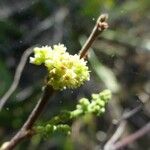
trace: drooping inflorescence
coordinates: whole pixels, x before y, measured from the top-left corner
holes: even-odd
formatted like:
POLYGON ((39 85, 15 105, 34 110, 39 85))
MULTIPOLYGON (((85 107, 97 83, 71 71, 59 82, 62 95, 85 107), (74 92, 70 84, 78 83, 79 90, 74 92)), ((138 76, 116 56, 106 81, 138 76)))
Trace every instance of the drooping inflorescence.
POLYGON ((67 48, 62 44, 57 44, 59 45, 54 45, 52 49, 50 46, 45 46, 40 48, 38 47, 34 48, 34 57, 30 57, 30 63, 32 63, 36 65, 39 65, 44 64, 46 67, 48 71, 48 84, 52 86, 55 90, 60 90, 68 88, 76 88, 83 84, 85 81, 89 80, 89 70, 86 64, 87 62, 83 59, 81 58, 80 60, 80 56, 76 54, 75 55, 71 55, 67 52, 66 51, 67 48))

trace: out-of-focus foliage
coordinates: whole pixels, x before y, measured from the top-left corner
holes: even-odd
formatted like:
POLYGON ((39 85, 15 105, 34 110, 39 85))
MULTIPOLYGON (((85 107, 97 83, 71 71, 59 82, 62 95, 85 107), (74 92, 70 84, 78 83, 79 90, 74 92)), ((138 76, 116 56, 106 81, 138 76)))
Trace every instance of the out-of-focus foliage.
MULTIPOLYGON (((98 117, 87 116, 76 120, 72 124, 72 133, 70 137, 57 134, 49 139, 43 139, 37 135, 31 139, 21 143, 16 149, 26 150, 35 149, 39 150, 56 149, 72 150, 73 149, 101 149, 104 144, 114 131, 113 124, 117 119, 121 118, 122 114, 125 110, 130 110, 139 105, 143 105, 143 110, 128 120, 128 126, 125 131, 126 135, 131 133, 145 125, 150 119, 150 77, 150 34, 149 30, 150 18, 150 0, 104 0, 106 1, 98 0, 39 0, 0 0, 0 86, 0 98, 8 88, 13 79, 14 73, 20 58, 25 49, 36 44, 42 45, 51 45, 60 43, 64 43, 71 54, 78 53, 81 48, 81 38, 88 37, 95 23, 97 17, 103 12, 109 14, 109 29, 102 34, 95 42, 92 47, 91 57, 89 56, 90 63, 88 64, 91 70, 91 80, 77 90, 68 90, 58 93, 58 95, 52 98, 43 113, 37 124, 41 124, 64 109, 73 110, 77 102, 80 97, 90 97, 91 93, 96 93, 104 88, 109 87, 114 92, 112 100, 108 104, 104 116, 98 117)), ((0 113, 0 145, 3 141, 7 141, 21 126, 24 122, 36 103, 42 92, 41 89, 44 83, 45 69, 27 64, 24 71, 18 88, 16 92, 8 101, 5 107, 0 113)), ((148 150, 150 146, 149 144, 150 136, 146 135, 133 144, 129 146, 125 149, 148 150)))

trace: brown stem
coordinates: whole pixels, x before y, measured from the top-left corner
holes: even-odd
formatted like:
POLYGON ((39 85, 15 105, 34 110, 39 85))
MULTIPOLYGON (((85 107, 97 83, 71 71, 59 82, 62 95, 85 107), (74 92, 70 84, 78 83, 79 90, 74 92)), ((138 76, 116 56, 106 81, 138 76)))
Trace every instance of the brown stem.
POLYGON ((31 114, 25 123, 23 127, 23 128, 28 129, 30 129, 33 125, 35 121, 36 121, 43 109, 48 100, 54 93, 55 92, 52 87, 48 86, 46 86, 44 90, 43 97, 39 100, 37 104, 33 110, 31 114))
POLYGON ((143 127, 136 132, 126 137, 120 141, 118 141, 118 142, 114 144, 113 148, 116 150, 117 150, 124 147, 125 146, 130 144, 131 143, 132 143, 138 139, 143 136, 147 133, 149 133, 150 129, 150 122, 148 123, 143 127))
POLYGON ((119 119, 117 124, 119 124, 118 127, 112 136, 107 142, 104 146, 104 150, 114 150, 114 146, 116 142, 117 143, 118 140, 121 136, 125 129, 126 123, 127 125, 127 120, 131 117, 132 117, 140 111, 142 110, 143 106, 144 105, 139 105, 139 106, 130 111, 128 111, 124 112, 121 118, 122 119, 119 119))
POLYGON ((54 93, 55 92, 51 87, 47 86, 48 87, 45 87, 43 95, 36 105, 35 107, 29 116, 27 120, 24 124, 23 126, 18 132, 7 144, 4 148, 0 148, 3 150, 11 150, 21 141, 27 137, 33 136, 34 132, 32 129, 33 125, 41 113, 48 100, 54 93))
POLYGON ((103 15, 99 15, 101 16, 98 18, 94 28, 93 29, 89 37, 85 43, 80 51, 79 56, 80 54, 80 58, 86 58, 86 57, 88 50, 91 46, 100 33, 101 33, 106 29, 108 28, 108 25, 106 21, 108 17, 109 16, 105 14, 101 14, 103 15))

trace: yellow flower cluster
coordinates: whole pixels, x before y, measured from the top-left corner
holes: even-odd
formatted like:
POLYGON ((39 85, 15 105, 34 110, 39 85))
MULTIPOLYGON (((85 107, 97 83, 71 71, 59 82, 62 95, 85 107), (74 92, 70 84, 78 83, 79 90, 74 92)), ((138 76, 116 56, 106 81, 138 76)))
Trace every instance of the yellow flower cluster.
POLYGON ((48 84, 52 86, 55 90, 60 90, 68 88, 76 88, 83 84, 86 80, 89 80, 89 70, 87 66, 86 65, 87 62, 83 59, 80 59, 80 56, 76 54, 75 55, 71 55, 67 52, 66 51, 67 48, 62 44, 57 44, 59 45, 54 45, 52 49, 50 46, 45 46, 40 48, 38 47, 34 48, 34 57, 30 57, 30 62, 36 65, 40 65, 43 64, 47 67, 48 71, 48 78, 49 76, 48 84))

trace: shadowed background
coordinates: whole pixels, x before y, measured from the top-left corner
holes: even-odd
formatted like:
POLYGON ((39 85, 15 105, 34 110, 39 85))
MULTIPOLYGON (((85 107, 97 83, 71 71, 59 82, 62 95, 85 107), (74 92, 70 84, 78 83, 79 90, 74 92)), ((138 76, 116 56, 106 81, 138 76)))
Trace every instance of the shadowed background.
MULTIPOLYGON (((75 120, 72 124, 72 134, 70 138, 60 135, 55 135, 47 139, 43 139, 38 136, 33 137, 31 140, 26 140, 15 149, 28 150, 34 149, 41 150, 53 149, 66 150, 78 149, 93 150, 101 149, 105 143, 113 133, 115 129, 115 122, 122 117, 124 110, 131 110, 142 104, 144 109, 129 119, 123 136, 130 134, 144 126, 150 119, 150 77, 150 34, 149 30, 150 18, 150 0, 116 0, 118 1, 110 0, 103 1, 101 0, 69 0, 4 0, 0 2, 0 88, 0 98, 6 92, 13 80, 14 73, 23 52, 28 48, 35 45, 51 45, 61 43, 66 45, 69 53, 73 54, 78 53, 84 43, 89 35, 93 27, 98 16, 102 13, 109 13, 109 29, 102 34, 95 42, 92 47, 89 54, 89 66, 91 70, 91 80, 77 90, 67 90, 60 92, 50 100, 41 117, 37 122, 40 123, 44 122, 62 110, 66 109, 73 110, 79 98, 84 97, 90 98, 91 93, 96 93, 108 87, 113 93, 113 97, 107 106, 105 114, 101 117, 94 117, 88 116, 75 120)), ((41 89, 44 83, 44 79, 46 72, 44 67, 40 67, 27 63, 22 75, 20 83, 15 93, 9 99, 0 114, 0 144, 5 141, 11 138, 22 125, 33 108, 37 100, 42 92, 41 89)), ((149 142, 150 138, 149 133, 124 149, 148 150, 150 146, 149 142)))

